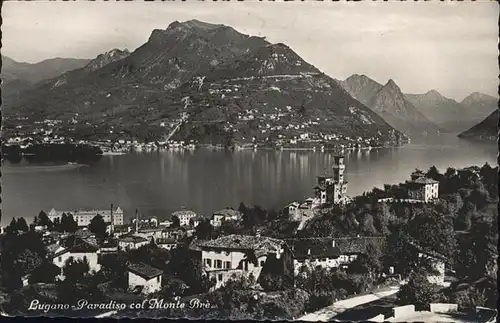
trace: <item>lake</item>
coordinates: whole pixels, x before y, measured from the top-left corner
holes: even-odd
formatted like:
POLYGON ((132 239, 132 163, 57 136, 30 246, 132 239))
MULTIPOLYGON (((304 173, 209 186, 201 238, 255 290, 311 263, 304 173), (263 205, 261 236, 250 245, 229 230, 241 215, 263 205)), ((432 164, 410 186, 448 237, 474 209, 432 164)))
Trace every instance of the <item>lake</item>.
MULTIPOLYGON (((237 208, 240 202, 262 206, 266 208, 283 208, 288 202, 304 199, 313 195, 315 177, 331 166, 333 159, 330 152, 296 151, 215 151, 204 149, 190 151, 167 151, 104 157, 91 165, 70 165, 56 166, 22 163, 13 165, 5 161, 2 170, 2 225, 7 225, 13 217, 23 216, 29 221, 41 210, 49 211, 53 207, 60 210, 73 210, 77 208, 109 208, 111 203, 124 209, 126 219, 133 217, 136 207, 143 216, 156 216, 167 218, 171 212, 185 208, 210 216, 213 211, 227 207, 237 208)), ((394 184, 405 181, 415 168, 427 169, 434 165, 443 172, 449 167, 481 166, 486 162, 497 165, 497 142, 484 143, 470 142, 448 134, 435 138, 423 139, 399 148, 384 148, 346 152, 348 195, 355 196, 387 183, 394 184)))

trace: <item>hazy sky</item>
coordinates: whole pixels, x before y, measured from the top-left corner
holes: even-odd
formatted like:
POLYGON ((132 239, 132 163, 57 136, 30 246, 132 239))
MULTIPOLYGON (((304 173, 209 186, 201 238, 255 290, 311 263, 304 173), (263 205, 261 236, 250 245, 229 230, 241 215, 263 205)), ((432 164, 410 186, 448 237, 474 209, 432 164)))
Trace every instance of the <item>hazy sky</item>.
POLYGON ((498 84, 498 5, 493 1, 473 2, 370 2, 294 2, 178 2, 37 2, 4 2, 2 10, 3 54, 19 61, 33 62, 56 57, 92 58, 113 48, 126 48, 133 50, 146 42, 153 29, 164 29, 172 22, 196 19, 208 22, 226 24, 245 34, 265 36, 272 42, 282 42, 288 45, 307 61, 334 78, 344 79, 354 73, 365 74, 381 83, 386 83, 391 77, 407 93, 423 93, 433 88, 450 97, 460 100, 471 92, 478 91, 497 96, 498 84))

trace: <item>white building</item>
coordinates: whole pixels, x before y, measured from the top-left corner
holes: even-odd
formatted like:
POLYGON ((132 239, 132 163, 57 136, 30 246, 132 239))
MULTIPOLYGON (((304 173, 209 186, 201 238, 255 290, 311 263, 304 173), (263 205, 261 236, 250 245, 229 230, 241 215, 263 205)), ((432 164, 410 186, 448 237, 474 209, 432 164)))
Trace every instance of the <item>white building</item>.
POLYGON ((190 225, 190 220, 192 219, 194 220, 197 216, 198 215, 194 212, 189 210, 184 210, 180 211, 177 211, 172 213, 172 217, 174 217, 174 216, 179 218, 180 224, 182 226, 186 226, 190 225))
POLYGON ((118 240, 118 245, 120 249, 124 250, 128 250, 137 249, 142 246, 147 244, 151 241, 147 239, 147 238, 139 236, 133 235, 129 235, 131 236, 120 237, 118 240))
POLYGON ((439 194, 439 182, 432 179, 421 176, 416 178, 412 174, 412 181, 407 181, 408 194, 408 198, 410 199, 424 201, 425 203, 429 202, 438 198, 439 194))
POLYGON ((384 242, 380 237, 347 237, 345 238, 329 238, 307 239, 290 240, 288 242, 292 249, 293 256, 294 272, 296 276, 304 266, 312 270, 317 267, 328 268, 345 268, 348 264, 357 259, 358 255, 369 253, 368 245, 373 244, 379 244, 384 242))
POLYGON ((231 209, 225 209, 214 212, 210 221, 210 224, 215 227, 221 226, 224 221, 237 221, 241 219, 242 217, 242 213, 237 210, 231 209))
POLYGON ((257 281, 262 271, 268 262, 272 261, 273 270, 278 270, 286 277, 292 277, 293 273, 293 266, 291 253, 284 241, 267 237, 237 235, 233 235, 223 236, 214 240, 196 241, 190 246, 191 250, 201 251, 201 258, 205 271, 211 279, 215 279, 216 282, 215 289, 219 288, 224 285, 227 281, 233 277, 244 276, 249 277, 251 274, 257 281))
POLYGON ((178 243, 176 240, 170 239, 165 239, 159 238, 161 239, 156 239, 156 241, 155 242, 158 247, 168 250, 172 250, 178 247, 178 243))
POLYGON ((111 223, 113 217, 113 225, 123 225, 123 211, 119 206, 114 210, 86 210, 64 211, 57 211, 53 208, 49 211, 48 216, 51 221, 55 222, 57 218, 60 222, 63 213, 72 215, 78 226, 88 226, 93 218, 97 215, 101 215, 106 223, 111 223))
POLYGON ((75 261, 80 261, 86 259, 89 265, 89 272, 96 272, 100 271, 101 267, 98 261, 98 258, 100 253, 99 246, 91 244, 81 239, 76 238, 74 243, 71 247, 67 248, 60 246, 56 249, 54 253, 48 256, 52 259, 52 263, 62 269, 59 278, 64 281, 64 273, 63 269, 67 262, 71 258, 75 261))
POLYGON ((155 268, 143 263, 137 264, 130 264, 127 266, 128 284, 128 289, 133 290, 140 288, 143 294, 150 294, 156 292, 160 290, 162 285, 162 276, 163 272, 159 269, 155 268))

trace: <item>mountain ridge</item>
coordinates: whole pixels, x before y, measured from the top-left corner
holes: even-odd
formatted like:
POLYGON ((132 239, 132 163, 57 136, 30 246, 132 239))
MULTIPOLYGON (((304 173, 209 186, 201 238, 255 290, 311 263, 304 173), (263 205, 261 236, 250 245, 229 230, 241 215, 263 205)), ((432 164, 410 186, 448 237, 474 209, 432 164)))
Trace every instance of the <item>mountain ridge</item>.
POLYGON ((393 79, 389 79, 384 86, 363 74, 354 74, 342 82, 346 90, 354 97, 359 100, 383 118, 392 126, 400 131, 410 135, 414 135, 422 133, 438 133, 441 129, 422 114, 409 102, 393 79))
POLYGON ((76 82, 68 82, 48 91, 49 85, 40 88, 13 105, 39 118, 56 118, 62 120, 76 120, 80 133, 85 132, 92 136, 110 137, 109 128, 113 129, 111 137, 119 134, 157 140, 163 139, 182 114, 188 116, 174 137, 178 140, 212 141, 211 144, 232 141, 252 143, 252 138, 263 141, 281 142, 298 136, 305 131, 311 132, 311 136, 335 138, 347 142, 373 146, 396 142, 405 138, 375 113, 353 98, 332 79, 304 60, 286 45, 269 43, 262 38, 242 34, 227 26, 188 21, 183 23, 173 22, 164 30, 154 30, 146 42, 127 56, 89 73, 76 82), (45 97, 37 94, 48 93, 45 97))

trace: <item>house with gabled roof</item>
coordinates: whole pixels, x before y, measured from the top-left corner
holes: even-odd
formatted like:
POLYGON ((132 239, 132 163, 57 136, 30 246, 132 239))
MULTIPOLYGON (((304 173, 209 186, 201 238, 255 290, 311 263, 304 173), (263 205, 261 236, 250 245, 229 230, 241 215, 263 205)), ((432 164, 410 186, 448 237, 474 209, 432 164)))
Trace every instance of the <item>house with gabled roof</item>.
POLYGON ((319 266, 323 268, 347 268, 348 264, 354 261, 361 255, 369 252, 368 247, 371 244, 384 244, 384 237, 342 237, 340 238, 323 238, 301 239, 294 239, 286 240, 292 249, 294 268, 295 274, 298 274, 303 265, 312 269, 319 266))
POLYGON ((71 246, 66 247, 60 246, 57 248, 52 245, 48 249, 52 252, 47 254, 47 255, 53 264, 61 268, 61 273, 59 277, 62 281, 64 278, 63 269, 69 259, 73 259, 75 261, 79 261, 86 260, 89 265, 89 272, 96 272, 100 271, 101 267, 98 260, 100 252, 99 246, 90 243, 84 240, 76 237, 71 246))
POLYGON ((156 292, 160 290, 162 285, 162 279, 163 271, 159 269, 155 268, 144 263, 140 263, 134 264, 131 263, 127 265, 128 287, 131 291, 132 290, 140 289, 142 294, 150 294, 156 292))
POLYGON ((126 235, 119 238, 118 239, 118 245, 120 249, 124 250, 128 250, 137 249, 144 245, 150 243, 150 239, 141 236, 135 235, 126 235))
POLYGON ((214 288, 219 288, 234 276, 244 276, 249 277, 251 274, 257 281, 263 271, 272 270, 281 274, 286 277, 293 278, 293 265, 292 256, 289 248, 285 241, 268 237, 258 236, 241 235, 231 234, 233 235, 223 236, 213 240, 196 240, 191 243, 190 249, 198 252, 205 270, 209 277, 215 280, 216 284, 214 288))
POLYGON ((433 179, 429 178, 421 171, 417 170, 411 174, 411 180, 406 182, 406 185, 408 194, 408 198, 412 200, 418 200, 427 203, 438 198, 439 194, 439 182, 433 179))
POLYGON ((221 226, 223 222, 228 221, 237 221, 242 219, 243 215, 240 211, 232 209, 227 208, 214 212, 210 221, 211 225, 216 227, 221 226))

